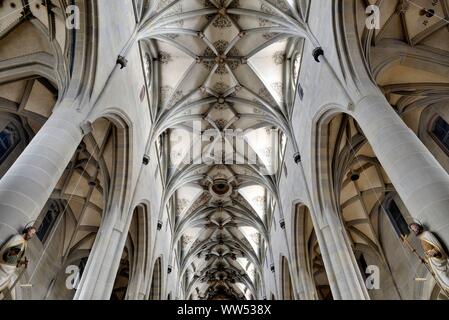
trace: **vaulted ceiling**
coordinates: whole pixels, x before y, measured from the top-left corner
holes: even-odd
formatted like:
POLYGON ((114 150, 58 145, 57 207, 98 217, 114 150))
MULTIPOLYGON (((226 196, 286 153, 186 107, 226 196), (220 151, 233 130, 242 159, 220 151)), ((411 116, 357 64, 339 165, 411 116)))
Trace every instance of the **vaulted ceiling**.
MULTIPOLYGON (((186 297, 194 299, 248 299, 256 297, 257 289, 262 286, 261 271, 269 252, 269 235, 272 217, 279 198, 277 184, 296 94, 296 84, 301 65, 302 39, 292 31, 304 21, 309 1, 279 0, 143 0, 135 2, 141 15, 140 38, 145 65, 153 125, 151 142, 158 143, 158 159, 163 176, 164 192, 159 215, 161 219, 168 213, 170 226, 173 230, 173 255, 170 263, 176 263, 181 273, 186 297)), ((392 105, 415 132, 419 131, 422 111, 429 106, 449 100, 449 0, 357 0, 356 4, 360 39, 369 66, 375 79, 392 105), (380 7, 380 29, 367 31, 365 7, 374 3, 380 7)), ((57 88, 63 88, 68 80, 70 47, 63 20, 66 1, 51 1, 51 10, 36 1, 19 11, 25 1, 0 1, 7 18, 0 23, 0 110, 18 118, 32 137, 50 115, 57 98, 57 88), (23 56, 42 66, 41 74, 10 79, 5 76, 11 68, 23 72, 23 56), (65 62, 58 64, 58 73, 50 72, 57 60, 65 62)), ((334 163, 335 185, 342 216, 354 244, 380 249, 373 216, 385 194, 394 190, 360 129, 352 119, 338 116, 330 125, 330 136, 335 137, 328 158, 348 160, 334 163)), ((109 189, 114 127, 104 119, 94 123, 94 132, 81 144, 52 196, 68 202, 75 231, 63 249, 68 252, 91 248, 109 189), (73 189, 75 179, 80 181, 77 193, 73 189)))
MULTIPOLYGON (((176 263, 182 274, 186 296, 195 299, 250 299, 256 297, 258 289, 262 286, 261 271, 269 252, 267 243, 270 225, 278 198, 277 184, 294 102, 303 46, 302 39, 293 32, 307 8, 308 1, 278 0, 170 0, 151 1, 134 1, 140 18, 139 38, 146 66, 147 85, 150 92, 150 106, 153 125, 151 142, 158 144, 158 157, 165 187, 160 217, 169 212, 170 224, 174 232, 172 263, 176 263)), ((0 0, 3 15, 0 25, 0 111, 16 116, 32 138, 52 112, 53 107, 62 95, 70 77, 71 43, 64 21, 68 1, 58 0, 50 1, 0 0), (39 68, 39 74, 30 73, 26 65, 31 62, 39 68), (12 69, 16 78, 8 78, 12 69)), ((93 131, 79 147, 52 195, 71 213, 67 223, 73 225, 60 250, 66 261, 70 253, 89 250, 99 225, 108 191, 115 128, 102 118, 93 124, 93 131)))
POLYGON ((362 46, 365 50, 365 54, 375 79, 385 94, 391 105, 395 107, 404 120, 415 133, 419 134, 422 119, 422 112, 427 108, 437 103, 448 103, 449 97, 449 0, 401 0, 377 1, 358 1, 358 12, 365 11, 365 6, 375 4, 379 6, 380 26, 375 30, 369 30, 365 28, 366 15, 361 13, 359 17, 360 35, 362 46))
POLYGON ((301 61, 302 40, 285 32, 280 23, 298 12, 293 1, 223 0, 186 0, 182 1, 160 1, 153 11, 162 13, 155 26, 147 32, 143 45, 146 61, 148 83, 153 97, 151 103, 154 123, 153 136, 160 146, 159 161, 167 169, 164 204, 171 213, 174 236, 175 257, 184 281, 186 296, 195 299, 249 299, 257 296, 257 288, 261 286, 261 269, 266 256, 270 221, 278 195, 276 183, 286 139, 278 123, 284 123, 293 104, 297 78, 301 61))

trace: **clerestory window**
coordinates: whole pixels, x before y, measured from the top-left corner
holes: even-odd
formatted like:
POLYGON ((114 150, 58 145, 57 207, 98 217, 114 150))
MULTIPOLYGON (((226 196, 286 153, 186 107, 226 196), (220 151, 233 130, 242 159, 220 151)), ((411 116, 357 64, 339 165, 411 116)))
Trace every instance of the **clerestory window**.
POLYGON ((1 164, 5 161, 15 148, 19 142, 20 140, 19 134, 17 128, 11 123, 9 123, 0 133, 0 164, 1 164))
POLYGON ((434 121, 434 122, 431 128, 431 135, 445 152, 449 153, 449 125, 442 117, 438 116, 434 121))

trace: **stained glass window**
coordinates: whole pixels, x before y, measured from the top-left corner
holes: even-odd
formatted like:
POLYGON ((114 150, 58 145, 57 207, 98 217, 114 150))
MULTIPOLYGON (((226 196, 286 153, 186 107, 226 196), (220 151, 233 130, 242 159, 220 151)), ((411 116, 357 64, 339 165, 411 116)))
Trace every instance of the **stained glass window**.
POLYGON ((37 232, 37 237, 41 240, 39 241, 44 242, 55 223, 59 215, 63 210, 63 206, 57 201, 52 200, 47 207, 47 211, 37 232))
POLYGON ((20 140, 20 139, 17 128, 11 123, 9 123, 0 133, 0 164, 4 162, 8 157, 17 145, 20 140))
POLYGON ((386 211, 394 228, 399 236, 405 236, 409 234, 410 232, 407 224, 399 208, 394 200, 391 200, 388 205, 386 211))
POLYGON ((449 152, 449 125, 443 118, 439 117, 435 120, 432 129, 431 133, 432 131, 433 136, 445 150, 447 152, 449 152))

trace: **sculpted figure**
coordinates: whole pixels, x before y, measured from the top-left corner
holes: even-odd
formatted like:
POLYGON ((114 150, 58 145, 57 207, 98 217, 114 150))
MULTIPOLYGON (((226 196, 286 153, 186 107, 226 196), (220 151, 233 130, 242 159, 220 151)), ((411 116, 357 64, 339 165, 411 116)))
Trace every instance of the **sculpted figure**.
POLYGON ((32 227, 24 229, 23 233, 14 236, 0 248, 0 299, 5 299, 4 292, 8 290, 14 300, 15 297, 12 288, 15 279, 14 275, 17 270, 22 267, 27 268, 28 264, 28 260, 25 256, 28 241, 34 237, 36 233, 36 229, 32 227))
POLYGON ((439 240, 435 236, 432 232, 423 230, 425 229, 421 225, 417 223, 410 224, 410 229, 417 237, 420 241, 429 266, 433 272, 436 280, 442 289, 447 293, 449 292, 449 273, 448 256, 439 240))

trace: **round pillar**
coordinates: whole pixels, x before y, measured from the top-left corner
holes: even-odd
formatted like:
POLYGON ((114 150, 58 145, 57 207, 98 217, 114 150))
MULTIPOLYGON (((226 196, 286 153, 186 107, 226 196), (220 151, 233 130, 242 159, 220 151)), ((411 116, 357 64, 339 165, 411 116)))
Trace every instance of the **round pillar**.
POLYGON ((354 115, 377 157, 406 207, 413 218, 420 222, 431 231, 437 234, 445 244, 449 245, 449 175, 415 134, 403 121, 393 109, 383 95, 381 93, 364 97, 356 106, 354 115))
POLYGON ((45 205, 72 157, 83 136, 79 125, 76 120, 80 117, 79 113, 72 109, 66 107, 57 108, 12 166, 0 181, 0 244, 4 243, 10 236, 21 232, 26 225, 35 221, 45 205))

